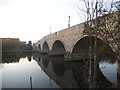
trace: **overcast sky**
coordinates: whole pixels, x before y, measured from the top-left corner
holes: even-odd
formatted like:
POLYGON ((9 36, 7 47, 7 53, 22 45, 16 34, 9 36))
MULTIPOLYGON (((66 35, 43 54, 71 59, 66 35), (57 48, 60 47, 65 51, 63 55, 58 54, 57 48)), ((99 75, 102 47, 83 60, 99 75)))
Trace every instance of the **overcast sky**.
POLYGON ((79 24, 81 21, 80 16, 79 18, 78 12, 79 10, 77 6, 79 2, 79 0, 0 0, 0 37, 11 37, 20 38, 21 41, 28 41, 30 40, 35 41, 40 39, 46 35, 48 35, 50 32, 50 28, 51 26, 51 31, 52 33, 63 29, 68 27, 68 16, 71 16, 71 26, 74 25, 79 24))
MULTIPOLYGON (((8 38, 6 37, 15 38, 20 38, 21 41, 27 41, 31 40, 34 42, 49 34, 50 34, 50 26, 51 28, 51 32, 53 33, 57 31, 59 31, 68 27, 68 16, 72 17, 71 18, 71 26, 81 23, 84 19, 83 20, 84 16, 82 14, 81 16, 78 6, 82 9, 83 7, 83 2, 80 0, 0 0, 0 37, 8 38), (81 17, 82 16, 82 20, 81 17)), ((102 0, 105 1, 109 1, 107 0, 102 0)), ((120 0, 116 0, 114 1, 118 1, 120 0)), ((89 1, 94 1, 92 0, 91 0, 89 1)))

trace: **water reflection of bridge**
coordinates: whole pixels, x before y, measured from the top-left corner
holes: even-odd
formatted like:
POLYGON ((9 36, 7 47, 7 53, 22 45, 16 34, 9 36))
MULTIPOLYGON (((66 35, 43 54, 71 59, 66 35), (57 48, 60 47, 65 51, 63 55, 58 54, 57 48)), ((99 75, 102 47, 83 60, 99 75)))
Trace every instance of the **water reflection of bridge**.
MULTIPOLYGON (((88 61, 74 62, 64 62, 64 57, 61 56, 57 57, 49 57, 45 55, 43 56, 37 55, 35 56, 34 54, 34 59, 35 59, 46 74, 52 79, 62 88, 95 88, 104 87, 106 88, 119 87, 119 85, 112 84, 108 79, 104 76, 99 67, 99 63, 96 64, 96 69, 92 63, 93 66, 90 68, 92 69, 90 73, 89 66, 89 61, 87 60, 88 61)), ((120 76, 119 70, 118 71, 118 80, 120 76)), ((118 81, 120 81, 119 79, 118 81)))

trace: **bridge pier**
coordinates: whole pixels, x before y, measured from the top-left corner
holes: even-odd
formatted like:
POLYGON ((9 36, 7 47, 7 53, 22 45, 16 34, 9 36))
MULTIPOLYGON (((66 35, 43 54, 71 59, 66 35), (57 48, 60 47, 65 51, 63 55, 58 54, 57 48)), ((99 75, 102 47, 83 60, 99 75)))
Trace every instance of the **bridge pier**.
POLYGON ((64 58, 65 61, 72 61, 72 60, 70 52, 66 52, 68 53, 65 53, 64 58))
POLYGON ((48 52, 42 51, 38 53, 44 54, 48 54, 48 52))
POLYGON ((64 52, 62 52, 56 51, 58 52, 54 51, 56 52, 51 51, 47 54, 50 56, 64 56, 64 52))
POLYGON ((49 56, 64 56, 64 61, 72 61, 71 56, 72 55, 68 52, 66 53, 54 52, 50 52, 46 54, 49 56))
POLYGON ((34 52, 41 53, 41 51, 39 50, 37 50, 34 52))

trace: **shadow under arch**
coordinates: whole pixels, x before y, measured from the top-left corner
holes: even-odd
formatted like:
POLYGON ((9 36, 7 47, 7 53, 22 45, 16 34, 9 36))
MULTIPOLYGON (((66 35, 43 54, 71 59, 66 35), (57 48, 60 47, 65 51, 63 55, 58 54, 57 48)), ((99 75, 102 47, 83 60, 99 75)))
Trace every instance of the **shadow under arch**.
POLYGON ((65 70, 64 61, 64 57, 62 56, 58 56, 56 57, 51 57, 50 60, 52 64, 53 69, 55 73, 58 77, 60 77, 64 74, 65 70))
POLYGON ((48 54, 49 50, 49 47, 47 42, 44 42, 42 46, 42 50, 41 53, 44 54, 48 54))
MULTIPOLYGON (((93 59, 94 50, 94 46, 95 38, 94 36, 89 37, 91 36, 85 36, 87 37, 80 38, 75 44, 72 51, 72 59, 85 59, 83 60, 89 59, 90 47, 91 45, 91 54, 93 59)), ((109 54, 109 50, 112 54, 113 52, 110 46, 108 45, 103 41, 99 38, 97 38, 97 53, 96 51, 97 57, 99 57, 104 54, 105 56, 105 54, 109 54)))
POLYGON ((38 51, 41 51, 41 45, 39 43, 38 47, 38 51))
POLYGON ((55 41, 52 47, 51 55, 53 56, 58 55, 64 55, 66 51, 63 43, 59 40, 55 41))

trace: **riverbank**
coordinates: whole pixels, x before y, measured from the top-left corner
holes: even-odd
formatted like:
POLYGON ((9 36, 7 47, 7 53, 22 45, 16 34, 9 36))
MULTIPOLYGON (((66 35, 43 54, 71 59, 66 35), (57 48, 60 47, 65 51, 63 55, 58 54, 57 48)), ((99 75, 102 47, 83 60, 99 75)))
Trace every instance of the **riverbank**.
POLYGON ((35 51, 31 50, 27 50, 15 49, 11 49, 7 50, 3 50, 2 53, 33 53, 35 51))

